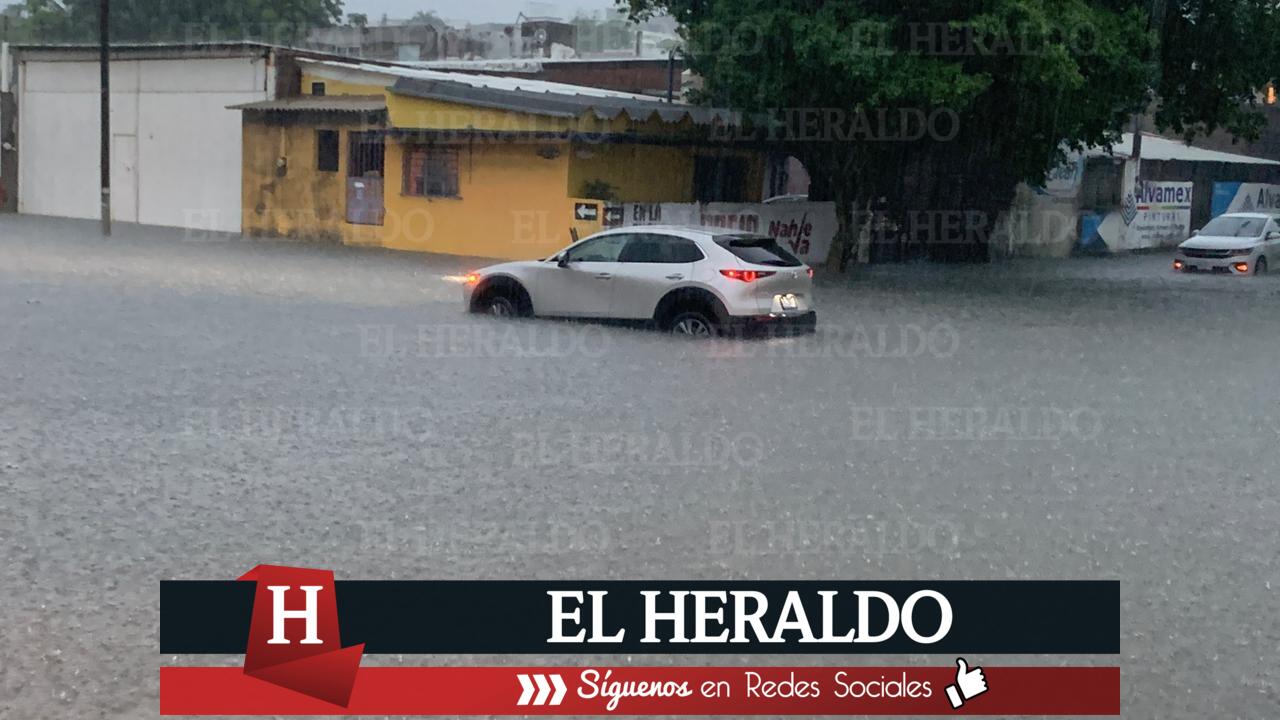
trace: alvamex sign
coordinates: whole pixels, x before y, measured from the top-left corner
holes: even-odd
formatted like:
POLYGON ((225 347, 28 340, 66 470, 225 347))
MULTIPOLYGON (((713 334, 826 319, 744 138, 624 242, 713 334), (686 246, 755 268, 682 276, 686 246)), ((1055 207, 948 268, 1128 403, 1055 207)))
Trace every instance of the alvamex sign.
MULTIPOLYGON (((779 612, 771 614, 767 595, 753 590, 641 590, 644 604, 642 643, 785 643, 790 632, 798 643, 853 644, 883 643, 902 631, 912 642, 931 646, 946 637, 952 626, 953 614, 950 602, 939 592, 926 589, 910 594, 901 605, 888 593, 873 590, 855 591, 847 595, 831 589, 803 595, 795 589, 786 593, 779 612), (923 603, 932 607, 933 626, 923 632, 916 625, 915 610, 923 603), (821 607, 812 622, 805 601, 821 607)), ((603 644, 624 642, 628 628, 611 628, 604 614, 608 591, 548 590, 552 603, 550 643, 582 643, 603 644), (584 613, 591 616, 589 623, 584 620, 584 613)))
POLYGON ((1166 184, 1151 182, 1138 182, 1135 188, 1135 199, 1137 204, 1160 204, 1184 206, 1190 206, 1192 199, 1192 186, 1188 183, 1166 184))

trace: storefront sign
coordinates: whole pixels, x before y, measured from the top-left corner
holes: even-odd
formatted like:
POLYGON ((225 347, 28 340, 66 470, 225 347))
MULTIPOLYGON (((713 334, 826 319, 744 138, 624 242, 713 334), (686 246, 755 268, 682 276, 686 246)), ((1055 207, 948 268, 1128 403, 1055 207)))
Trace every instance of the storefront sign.
POLYGON ((818 265, 825 262, 838 225, 833 202, 781 202, 777 203, 628 203, 623 206, 623 225, 648 225, 661 224, 701 226, 723 228, 771 236, 807 264, 818 265))
POLYGON ((1231 212, 1280 212, 1280 185, 1259 183, 1227 182, 1214 182, 1211 209, 1211 217, 1231 212))

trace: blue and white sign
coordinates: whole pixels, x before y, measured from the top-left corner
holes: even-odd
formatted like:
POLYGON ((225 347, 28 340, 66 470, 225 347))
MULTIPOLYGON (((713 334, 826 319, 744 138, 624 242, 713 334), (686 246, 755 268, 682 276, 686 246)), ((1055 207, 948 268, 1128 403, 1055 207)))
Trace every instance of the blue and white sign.
POLYGON ((1045 185, 1034 190, 1039 194, 1064 198, 1073 198, 1078 196, 1082 185, 1085 166, 1085 158, 1079 154, 1072 154, 1064 163, 1047 172, 1045 185))
POLYGON ((1193 182, 1147 181, 1139 179, 1140 164, 1130 160, 1125 166, 1122 185, 1126 188, 1120 207, 1103 215, 1084 216, 1081 223, 1080 249, 1087 252, 1114 252, 1174 246, 1186 239, 1190 234, 1193 182))
POLYGON ((1231 212, 1274 212, 1280 214, 1280 185, 1259 183, 1227 182, 1214 182, 1211 211, 1212 217, 1231 212))

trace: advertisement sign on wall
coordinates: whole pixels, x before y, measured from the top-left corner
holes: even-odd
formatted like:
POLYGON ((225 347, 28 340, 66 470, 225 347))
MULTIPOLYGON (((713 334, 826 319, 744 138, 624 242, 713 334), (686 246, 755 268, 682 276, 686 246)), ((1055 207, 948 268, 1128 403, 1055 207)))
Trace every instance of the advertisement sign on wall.
POLYGON ((1280 185, 1259 183, 1227 182, 1214 182, 1210 216, 1214 217, 1229 212, 1280 212, 1280 185))
POLYGON ((1081 223, 1081 249, 1093 252, 1110 252, 1175 246, 1190 236, 1193 189, 1193 182, 1148 181, 1137 179, 1139 163, 1129 162, 1125 166, 1124 185, 1128 189, 1124 196, 1121 208, 1101 216, 1087 217, 1081 223))
POLYGON ((1038 194, 1061 198, 1074 198, 1078 196, 1082 185, 1085 166, 1085 160, 1083 156, 1077 153, 1069 156, 1067 160, 1047 173, 1044 185, 1036 190, 1038 194))
POLYGON ((1136 249, 1175 246, 1190 236, 1193 182, 1174 182, 1136 181, 1131 193, 1127 194, 1121 212, 1125 222, 1125 241, 1122 249, 1136 249))
POLYGON ((807 264, 817 265, 825 262, 837 229, 837 221, 833 202, 781 202, 777 203, 628 203, 623 206, 622 225, 688 225, 716 227, 769 235, 807 264))

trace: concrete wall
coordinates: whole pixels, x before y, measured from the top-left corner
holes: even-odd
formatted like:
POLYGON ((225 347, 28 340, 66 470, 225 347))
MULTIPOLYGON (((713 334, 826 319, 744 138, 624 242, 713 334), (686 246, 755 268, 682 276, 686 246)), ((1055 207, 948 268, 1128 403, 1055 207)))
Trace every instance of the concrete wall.
MULTIPOLYGON (((208 230, 239 232, 241 217, 241 114, 226 106, 269 98, 269 67, 264 57, 124 59, 112 63, 111 97, 113 214, 120 221, 208 230)), ((17 74, 20 145, 20 175, 19 212, 90 219, 99 217, 99 114, 98 67, 95 61, 19 59, 17 74)))
POLYGON ((1079 241, 1079 224, 1080 200, 1078 196, 1063 197, 1046 194, 1021 183, 1017 188, 1009 212, 999 220, 989 245, 990 256, 999 258, 1020 257, 1064 258, 1070 255, 1079 241))

